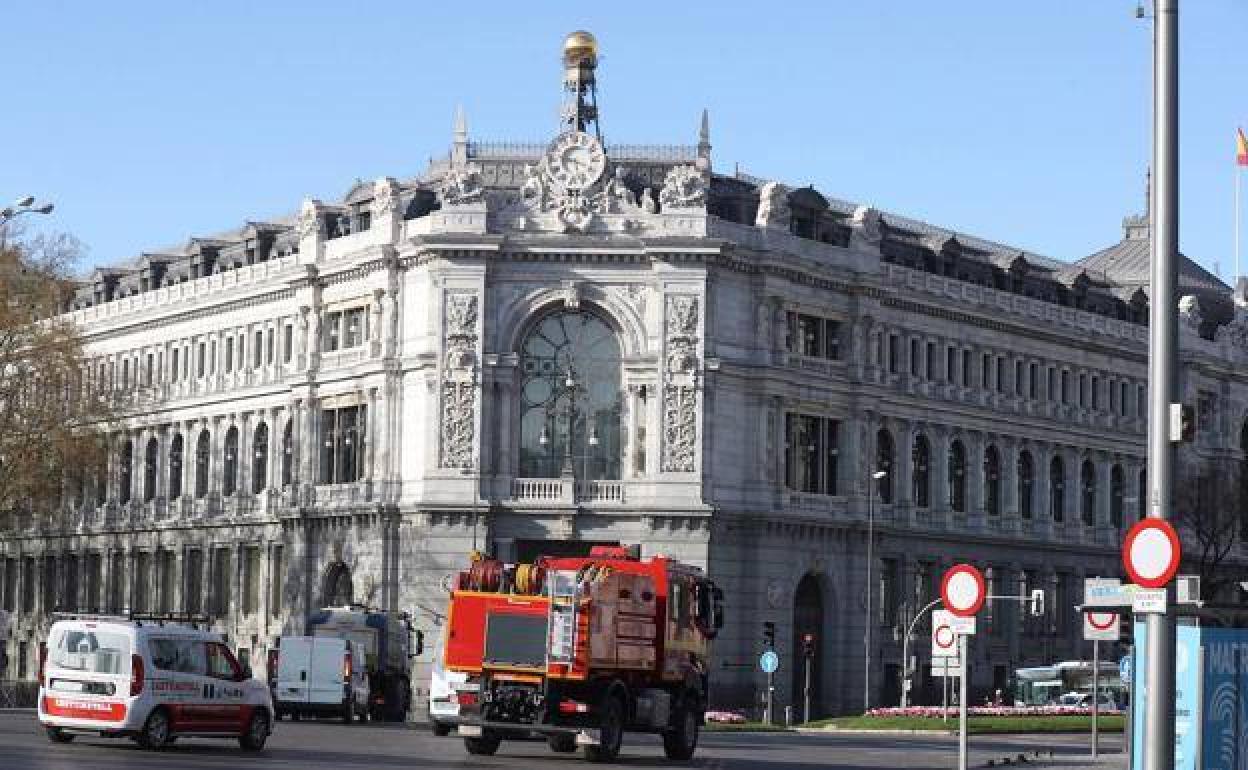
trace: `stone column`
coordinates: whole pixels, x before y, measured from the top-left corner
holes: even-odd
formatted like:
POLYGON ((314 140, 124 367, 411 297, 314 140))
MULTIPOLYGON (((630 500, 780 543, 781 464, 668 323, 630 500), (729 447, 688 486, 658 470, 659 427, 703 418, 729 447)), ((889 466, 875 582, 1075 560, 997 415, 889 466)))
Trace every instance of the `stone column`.
POLYGON ((370 357, 376 358, 382 355, 384 344, 383 300, 386 294, 384 289, 378 288, 373 291, 372 300, 368 306, 368 341, 370 357))
POLYGON ((949 466, 950 437, 949 430, 944 426, 932 425, 929 436, 929 446, 931 453, 929 469, 931 488, 931 506, 937 521, 944 521, 947 527, 951 522, 951 503, 949 480, 949 466))
MULTIPOLYGON (((913 457, 913 447, 916 429, 912 421, 899 419, 895 424, 894 439, 895 443, 894 488, 895 509, 903 516, 912 517, 914 501, 912 493, 914 468, 913 457)), ((894 515, 894 519, 900 520, 901 516, 894 515)))
POLYGON ((378 406, 377 388, 371 387, 367 390, 366 399, 366 439, 367 437, 364 480, 371 483, 376 476, 377 438, 383 424, 378 406))
POLYGON ((867 476, 874 469, 869 461, 864 463, 864 453, 870 441, 863 443, 861 434, 864 429, 864 421, 851 411, 851 416, 842 422, 839 430, 840 446, 837 466, 838 474, 837 483, 841 496, 850 497, 856 496, 863 481, 859 476, 863 467, 867 469, 867 476))
POLYGON ((1001 464, 1000 472, 1002 497, 1002 509, 1003 519, 1009 522, 1009 527, 1013 530, 1021 519, 1018 489, 1019 476, 1018 472, 1019 442, 1014 438, 1003 437, 999 443, 998 447, 1001 464))
POLYGON ((1097 542, 1108 545, 1111 541, 1110 533, 1112 529, 1110 517, 1111 477, 1112 458, 1106 453, 1099 452, 1092 455, 1095 469, 1096 487, 1094 515, 1097 542))

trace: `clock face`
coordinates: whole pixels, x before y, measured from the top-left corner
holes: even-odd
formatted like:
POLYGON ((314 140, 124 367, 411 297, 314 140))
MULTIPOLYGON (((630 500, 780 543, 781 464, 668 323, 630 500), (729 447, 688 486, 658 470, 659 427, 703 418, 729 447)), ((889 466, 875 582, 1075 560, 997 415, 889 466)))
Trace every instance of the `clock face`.
POLYGON ((605 152, 597 139, 583 132, 575 131, 565 133, 556 138, 547 151, 547 165, 551 178, 562 187, 569 190, 583 190, 596 182, 605 170, 606 162, 605 152))

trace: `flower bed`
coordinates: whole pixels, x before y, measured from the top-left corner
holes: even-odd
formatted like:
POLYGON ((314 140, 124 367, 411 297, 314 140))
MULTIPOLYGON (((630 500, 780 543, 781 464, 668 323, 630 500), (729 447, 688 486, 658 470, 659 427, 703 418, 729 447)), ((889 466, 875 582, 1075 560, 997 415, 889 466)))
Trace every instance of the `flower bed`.
POLYGON ((727 711, 707 711, 705 714, 705 719, 708 723, 731 724, 742 724, 747 722, 746 718, 743 714, 727 711))
MULTIPOLYGON (((1092 712, 1090 707, 1053 705, 1054 706, 968 706, 968 716, 995 717, 1081 716, 1091 716, 1092 712)), ((866 713, 866 717, 902 717, 925 718, 942 718, 945 712, 941 706, 918 706, 903 708, 880 708, 872 709, 866 713)), ((1098 714, 1105 715, 1121 713, 1121 710, 1102 707, 1098 714)), ((957 706, 950 705, 949 710, 950 715, 957 713, 957 706)))

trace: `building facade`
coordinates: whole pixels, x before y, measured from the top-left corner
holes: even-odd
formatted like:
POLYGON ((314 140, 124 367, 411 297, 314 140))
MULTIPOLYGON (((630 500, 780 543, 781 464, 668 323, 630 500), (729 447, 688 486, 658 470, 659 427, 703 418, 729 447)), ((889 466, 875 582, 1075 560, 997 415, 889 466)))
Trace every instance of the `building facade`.
MULTIPOLYGON (((410 613, 432 642, 446 604, 446 582, 476 548, 516 562, 604 543, 631 543, 705 567, 726 592, 727 625, 716 643, 712 701, 728 708, 757 704, 765 683, 756 665, 764 620, 778 624, 778 703, 802 702, 801 636, 815 634, 812 704, 817 714, 862 709, 868 659, 872 704, 898 702, 905 626, 937 594, 943 569, 966 560, 987 570, 990 594, 1016 595, 1043 587, 1049 611, 1030 618, 1016 602, 990 602, 972 646, 973 688, 982 693, 1006 686, 1013 667, 1087 657, 1076 612, 1084 576, 1120 574, 1118 544, 1146 498, 1147 217, 1128 217, 1119 244, 1070 264, 795 187, 714 168, 705 114, 696 145, 604 147, 596 133, 592 57, 568 46, 564 121, 549 144, 476 143, 457 117, 450 153, 417 178, 356 184, 338 203, 308 200, 289 218, 254 223, 94 273, 66 310, 85 334, 90 378, 120 392, 124 415, 110 439, 108 471, 69 485, 61 517, 0 539, 0 603, 13 614, 6 641, 11 678, 32 678, 51 609, 86 608, 206 612, 259 670, 275 636, 302 632, 310 609, 352 601, 410 613)), ((1243 463, 1247 401, 1248 313, 1218 279, 1186 261, 1182 272, 1183 396, 1199 408, 1196 455, 1243 463)), ((939 700, 939 682, 930 676, 926 623, 919 619, 911 648, 919 665, 912 702, 939 700)), ((427 680, 428 652, 413 663, 417 685, 427 680)))

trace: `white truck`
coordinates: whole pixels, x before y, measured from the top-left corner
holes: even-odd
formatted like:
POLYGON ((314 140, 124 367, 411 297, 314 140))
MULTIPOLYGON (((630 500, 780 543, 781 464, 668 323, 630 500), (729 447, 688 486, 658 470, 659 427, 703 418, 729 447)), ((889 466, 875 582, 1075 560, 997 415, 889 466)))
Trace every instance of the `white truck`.
POLYGON ((349 639, 308 636, 283 636, 278 639, 278 647, 270 652, 269 665, 270 686, 277 716, 288 715, 297 720, 303 716, 338 716, 348 725, 355 719, 366 721, 369 710, 369 689, 366 664, 361 646, 349 639))
POLYGON ((411 659, 423 651, 423 633, 413 629, 407 613, 395 613, 372 609, 359 605, 325 608, 313 613, 308 622, 309 634, 318 638, 337 638, 351 640, 362 652, 367 669, 370 715, 376 721, 402 721, 406 719, 411 703, 410 669, 411 659))

